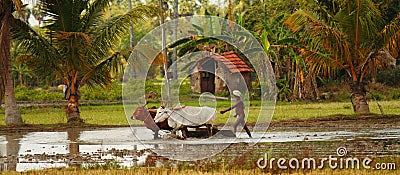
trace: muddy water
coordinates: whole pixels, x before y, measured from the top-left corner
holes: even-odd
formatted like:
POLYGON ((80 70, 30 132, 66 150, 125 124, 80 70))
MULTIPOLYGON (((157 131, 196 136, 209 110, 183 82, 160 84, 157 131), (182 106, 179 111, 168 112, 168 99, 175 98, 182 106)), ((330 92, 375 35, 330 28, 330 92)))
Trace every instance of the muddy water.
POLYGON ((272 129, 266 133, 253 133, 253 138, 248 138, 247 133, 237 133, 237 139, 219 137, 215 137, 205 140, 190 138, 185 141, 178 141, 174 139, 169 139, 153 140, 153 134, 143 127, 136 127, 132 129, 126 126, 122 128, 114 128, 85 131, 80 131, 71 129, 63 132, 39 132, 17 133, 10 134, 0 133, 0 171, 9 170, 23 171, 48 168, 79 166, 88 167, 106 164, 112 162, 118 162, 119 166, 127 167, 148 165, 146 162, 149 155, 156 153, 170 155, 170 158, 180 160, 188 156, 187 153, 191 153, 190 157, 194 160, 203 158, 209 154, 218 154, 220 150, 232 145, 251 144, 259 145, 267 143, 305 143, 322 142, 337 143, 345 141, 360 140, 374 141, 378 140, 394 140, 397 147, 400 136, 400 128, 371 129, 365 130, 351 130, 347 129, 331 131, 312 131, 298 128, 272 129), (210 150, 206 154, 198 150, 210 150), (135 137, 140 135, 140 141, 135 137))

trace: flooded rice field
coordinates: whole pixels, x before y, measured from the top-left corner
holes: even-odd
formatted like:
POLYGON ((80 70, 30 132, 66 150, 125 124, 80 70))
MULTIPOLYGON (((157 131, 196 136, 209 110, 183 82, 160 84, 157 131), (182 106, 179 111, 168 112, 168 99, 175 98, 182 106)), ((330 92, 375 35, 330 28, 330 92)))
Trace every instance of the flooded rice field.
POLYGON ((354 129, 319 130, 294 127, 284 128, 275 127, 271 128, 265 133, 253 133, 253 138, 249 138, 246 133, 237 133, 237 138, 218 136, 207 139, 189 138, 184 141, 169 138, 154 140, 151 132, 144 127, 122 127, 120 128, 106 128, 91 130, 68 129, 64 131, 54 132, 38 132, 0 133, 0 171, 10 170, 23 171, 49 168, 78 166, 87 168, 107 164, 114 163, 121 167, 144 166, 158 166, 170 165, 174 166, 177 160, 193 161, 202 160, 212 161, 222 157, 234 159, 245 156, 251 161, 262 155, 267 151, 273 155, 292 155, 302 156, 306 154, 318 155, 335 154, 336 148, 345 146, 351 154, 360 155, 400 155, 400 127, 382 128, 354 129), (136 136, 140 135, 140 141, 136 136))

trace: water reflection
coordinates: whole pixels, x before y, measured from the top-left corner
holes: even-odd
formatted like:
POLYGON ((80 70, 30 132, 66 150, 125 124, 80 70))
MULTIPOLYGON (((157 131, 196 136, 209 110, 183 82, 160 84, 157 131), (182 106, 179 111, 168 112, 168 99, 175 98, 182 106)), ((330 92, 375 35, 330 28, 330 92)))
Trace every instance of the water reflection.
POLYGON ((20 150, 19 140, 22 136, 22 134, 18 133, 16 133, 12 135, 6 135, 5 138, 5 142, 8 143, 4 146, 1 147, 6 149, 2 150, 4 149, 0 150, 1 154, 2 155, 7 157, 7 159, 3 161, 6 162, 2 165, 1 166, 1 170, 16 170, 18 158, 19 148, 20 150))
MULTIPOLYGON (((69 146, 69 154, 72 155, 78 155, 80 153, 79 148, 79 144, 77 142, 79 138, 81 131, 80 131, 76 129, 70 129, 72 128, 68 129, 67 130, 68 140, 70 141, 69 146)), ((80 166, 79 163, 76 163, 72 161, 68 161, 68 166, 74 166, 78 167, 80 166)))
MULTIPOLYGON (((193 159, 197 157, 203 157, 201 150, 213 149, 218 150, 220 146, 225 147, 231 139, 217 138, 195 144, 197 139, 189 137, 188 141, 193 141, 192 144, 182 144, 170 139, 160 140, 153 140, 153 136, 145 127, 138 127, 133 129, 138 133, 148 134, 148 139, 140 142, 136 140, 130 127, 119 128, 103 129, 84 131, 86 130, 68 129, 63 132, 36 132, 14 133, 0 133, 0 171, 9 170, 20 171, 59 167, 68 167, 75 166, 82 167, 87 167, 105 164, 111 161, 118 162, 118 165, 125 167, 155 165, 154 160, 148 160, 148 155, 152 154, 150 149, 162 156, 162 153, 169 153, 166 155, 173 155, 172 159, 183 159, 190 153, 193 159)), ((254 133, 254 139, 248 139, 245 133, 238 133, 239 138, 230 143, 248 142, 249 143, 261 140, 261 142, 287 142, 310 141, 334 141, 360 139, 396 139, 400 138, 400 128, 389 128, 387 129, 376 129, 361 131, 350 131, 346 130, 340 131, 323 131, 319 132, 313 131, 272 131, 265 133, 254 133)))
POLYGON ((119 165, 129 167, 144 164, 146 155, 144 152, 145 147, 136 144, 132 142, 133 135, 129 128, 116 128, 114 129, 107 129, 91 131, 84 131, 73 129, 69 129, 64 132, 40 132, 18 133, 6 133, 0 134, 0 171, 10 170, 17 171, 36 170, 48 168, 79 166, 87 167, 105 164, 109 161, 117 161, 119 165))

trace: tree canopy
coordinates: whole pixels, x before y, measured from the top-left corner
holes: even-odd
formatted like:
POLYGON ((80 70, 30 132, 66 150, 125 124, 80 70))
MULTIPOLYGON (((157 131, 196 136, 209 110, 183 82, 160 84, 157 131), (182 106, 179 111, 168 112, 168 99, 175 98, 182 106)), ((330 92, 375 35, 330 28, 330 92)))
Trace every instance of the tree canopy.
POLYGON ((121 52, 115 50, 119 44, 121 38, 129 29, 130 24, 142 22, 149 19, 158 13, 158 9, 152 6, 140 6, 133 9, 122 14, 116 14, 106 18, 105 10, 110 6, 112 0, 78 1, 63 0, 59 1, 49 0, 40 1, 42 10, 46 17, 44 23, 41 29, 45 32, 42 34, 30 28, 29 25, 19 20, 14 21, 20 26, 13 29, 12 35, 14 39, 21 41, 22 46, 30 56, 25 60, 27 64, 31 66, 37 74, 43 77, 50 77, 57 80, 61 80, 66 87, 65 98, 70 101, 69 107, 75 108, 67 110, 68 117, 68 121, 80 120, 79 114, 78 103, 80 96, 79 88, 85 85, 94 86, 106 87, 110 85, 112 81, 112 72, 118 71, 121 52), (76 114, 71 117, 70 114, 76 114))

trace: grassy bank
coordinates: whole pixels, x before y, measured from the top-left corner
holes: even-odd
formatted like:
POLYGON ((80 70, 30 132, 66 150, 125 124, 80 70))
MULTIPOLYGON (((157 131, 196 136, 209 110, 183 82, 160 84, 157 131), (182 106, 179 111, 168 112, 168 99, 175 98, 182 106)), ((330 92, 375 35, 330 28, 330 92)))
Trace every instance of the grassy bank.
MULTIPOLYGON (((279 102, 276 106, 272 120, 301 119, 312 118, 328 116, 341 114, 342 115, 350 115, 354 114, 353 110, 350 102, 336 102, 314 103, 283 103, 279 102)), ((81 106, 81 116, 87 124, 110 125, 128 125, 124 110, 123 105, 101 105, 97 106, 81 106)), ((63 107, 32 107, 28 108, 20 108, 23 119, 26 124, 51 124, 66 123, 66 116, 63 107)), ((381 101, 380 103, 385 114, 400 114, 400 101, 381 101)), ((259 103, 256 102, 251 105, 249 113, 248 122, 253 122, 257 120, 258 112, 260 108, 259 103)), ((229 113, 217 115, 216 123, 219 124, 225 123, 229 118, 229 113)), ((218 102, 217 111, 230 107, 230 102, 227 101, 218 102)), ((370 103, 371 112, 379 114, 380 112, 378 105, 372 101, 370 103)), ((4 120, 4 109, 0 109, 0 126, 5 125, 4 120)), ((154 105, 158 105, 156 104, 150 104, 149 106, 154 105)), ((195 105, 190 103, 186 105, 195 105)))

